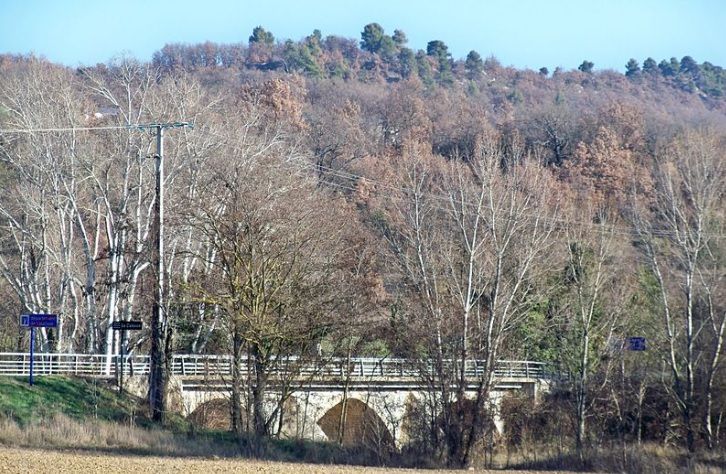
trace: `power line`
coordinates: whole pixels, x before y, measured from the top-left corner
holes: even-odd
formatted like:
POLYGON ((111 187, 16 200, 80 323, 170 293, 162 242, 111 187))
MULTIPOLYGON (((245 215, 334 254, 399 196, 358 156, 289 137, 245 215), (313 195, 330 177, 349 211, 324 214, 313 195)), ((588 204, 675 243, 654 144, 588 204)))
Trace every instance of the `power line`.
POLYGON ((168 123, 131 124, 124 125, 85 127, 60 127, 38 128, 24 128, 0 129, 0 133, 42 133, 65 132, 90 131, 99 130, 142 130, 155 128, 160 126, 165 128, 176 127, 190 126, 190 122, 172 122, 168 123))
POLYGON ((138 128, 138 125, 125 125, 123 126, 114 126, 92 127, 65 127, 43 128, 29 128, 7 129, 0 129, 0 133, 41 133, 64 132, 89 131, 96 130, 108 130, 129 129, 138 128))
MULTIPOLYGON (((299 162, 303 167, 314 171, 323 170, 335 177, 352 181, 365 180, 375 185, 392 190, 407 193, 413 192, 413 189, 399 186, 391 185, 360 175, 333 169, 324 165, 300 161, 299 162)), ((590 227, 594 229, 597 225, 591 222, 581 221, 559 217, 549 216, 538 216, 521 212, 518 217, 536 219, 552 223, 567 224, 575 224, 590 227)), ((454 203, 462 206, 471 207, 475 203, 466 203, 448 196, 423 191, 420 195, 448 204, 454 203)), ((606 230, 618 235, 631 236, 641 235, 636 229, 621 226, 609 225, 606 230)), ((667 237, 680 234, 676 231, 665 229, 652 229, 645 232, 657 237, 667 237)), ((341 189, 356 191, 356 187, 348 186, 319 178, 319 182, 341 189)), ((702 235, 718 239, 726 238, 726 235, 706 232, 702 235)), ((430 209, 447 212, 452 209, 434 205, 430 205, 430 209)), ((379 193, 384 197, 392 198, 391 194, 379 193)), ((501 216, 493 220, 502 220, 501 216)))

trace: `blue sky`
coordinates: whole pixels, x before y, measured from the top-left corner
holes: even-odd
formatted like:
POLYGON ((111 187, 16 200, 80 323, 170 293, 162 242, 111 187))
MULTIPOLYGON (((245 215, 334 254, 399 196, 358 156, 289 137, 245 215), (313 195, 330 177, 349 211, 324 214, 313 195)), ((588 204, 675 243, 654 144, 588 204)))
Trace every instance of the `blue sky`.
POLYGON ((444 40, 455 58, 463 58, 472 48, 485 57, 494 54, 503 64, 536 69, 542 66, 574 69, 585 59, 593 61, 596 69, 610 68, 622 71, 630 56, 641 61, 649 56, 659 59, 690 55, 699 62, 708 61, 726 67, 726 0, 417 0, 367 0, 363 1, 305 0, 203 0, 199 1, 177 0, 0 0, 0 53, 33 53, 72 66, 105 62, 122 53, 129 53, 142 60, 149 60, 154 51, 171 42, 195 43, 209 40, 222 43, 246 41, 255 25, 262 25, 280 39, 300 39, 318 28, 325 36, 331 34, 358 39, 365 24, 378 21, 390 35, 397 27, 405 32, 413 49, 425 49, 427 42, 434 39, 444 40))

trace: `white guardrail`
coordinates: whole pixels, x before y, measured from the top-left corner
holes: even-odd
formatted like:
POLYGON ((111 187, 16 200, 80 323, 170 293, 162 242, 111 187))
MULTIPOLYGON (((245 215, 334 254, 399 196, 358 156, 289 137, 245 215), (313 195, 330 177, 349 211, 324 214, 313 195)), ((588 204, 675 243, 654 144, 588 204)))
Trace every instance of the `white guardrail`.
MULTIPOLYGON (((347 361, 343 359, 330 359, 318 362, 289 358, 276 363, 274 372, 280 375, 293 374, 304 376, 366 378, 377 377, 394 379, 416 377, 429 368, 405 359, 354 358, 347 361)), ((33 360, 33 375, 71 375, 101 377, 115 377, 121 370, 121 355, 50 353, 35 353, 33 360)), ((174 355, 172 359, 172 373, 178 376, 201 377, 216 376, 229 376, 231 372, 231 357, 223 355, 174 355)), ((529 379, 548 378, 545 363, 530 361, 497 361, 495 378, 529 379)), ((0 376, 22 376, 29 375, 30 367, 30 357, 28 353, 0 353, 0 376)), ((149 373, 149 355, 144 355, 124 356, 124 374, 143 375, 149 373)), ((467 377, 476 377, 484 374, 484 366, 481 361, 467 361, 466 372, 467 377)), ((246 365, 241 369, 246 372, 246 365)))

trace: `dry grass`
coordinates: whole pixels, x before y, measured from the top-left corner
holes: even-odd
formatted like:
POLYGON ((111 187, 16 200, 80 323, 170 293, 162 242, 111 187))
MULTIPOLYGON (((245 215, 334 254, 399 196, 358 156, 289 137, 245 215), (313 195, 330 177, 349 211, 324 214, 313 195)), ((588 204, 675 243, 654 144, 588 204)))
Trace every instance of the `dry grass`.
POLYGON ((222 457, 237 456, 240 452, 238 446, 232 442, 222 442, 218 439, 196 435, 192 437, 182 434, 162 430, 150 429, 98 420, 77 421, 62 415, 55 415, 54 417, 23 427, 9 419, 0 419, 0 444, 21 447, 44 447, 64 449, 86 449, 174 456, 215 456, 222 457))
POLYGON ((547 470, 560 469, 585 472, 657 474, 663 474, 689 472, 697 474, 716 474, 726 472, 726 453, 699 453, 690 463, 683 450, 673 446, 664 446, 660 444, 646 444, 641 446, 630 445, 623 449, 618 447, 589 449, 585 455, 584 464, 574 452, 566 453, 559 453, 542 449, 538 450, 535 457, 532 452, 512 455, 506 464, 519 469, 547 470))

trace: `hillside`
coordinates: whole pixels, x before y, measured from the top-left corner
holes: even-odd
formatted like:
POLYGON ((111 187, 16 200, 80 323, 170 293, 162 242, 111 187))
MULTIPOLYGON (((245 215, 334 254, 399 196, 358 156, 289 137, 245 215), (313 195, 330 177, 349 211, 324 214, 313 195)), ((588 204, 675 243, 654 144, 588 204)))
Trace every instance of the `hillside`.
MULTIPOLYGON (((370 23, 363 28, 360 41, 335 35, 323 36, 320 30, 314 30, 312 34, 296 42, 292 41, 276 42, 273 33, 260 26, 255 28, 247 43, 219 44, 208 42, 196 44, 167 44, 153 55, 153 65, 166 72, 178 70, 194 71, 215 70, 280 72, 288 74, 301 74, 312 79, 339 79, 374 83, 403 81, 418 77, 427 86, 438 85, 446 87, 462 84, 475 87, 483 81, 501 80, 504 75, 523 75, 550 77, 550 72, 546 66, 535 72, 504 68, 494 56, 484 59, 477 51, 471 50, 465 58, 453 58, 445 42, 434 38, 422 49, 409 45, 405 32, 397 28, 390 36, 378 23, 370 23)), ((726 70, 707 61, 700 64, 688 55, 680 59, 673 57, 658 62, 651 57, 643 58, 642 63, 633 58, 623 58, 625 77, 636 84, 651 86, 659 83, 671 89, 695 94, 714 105, 722 100, 726 91, 726 70)), ((578 66, 577 71, 594 76, 595 64, 586 59, 578 66)), ((578 77, 557 67, 552 73, 552 77, 578 77)), ((607 86, 607 79, 600 84, 607 86)))
POLYGON ((95 419, 108 421, 136 423, 135 417, 142 421, 138 400, 120 396, 103 381, 76 379, 71 379, 64 377, 41 377, 36 380, 34 386, 29 386, 26 380, 3 377, 0 381, 0 414, 23 426, 47 420, 59 415, 78 420, 95 419))

